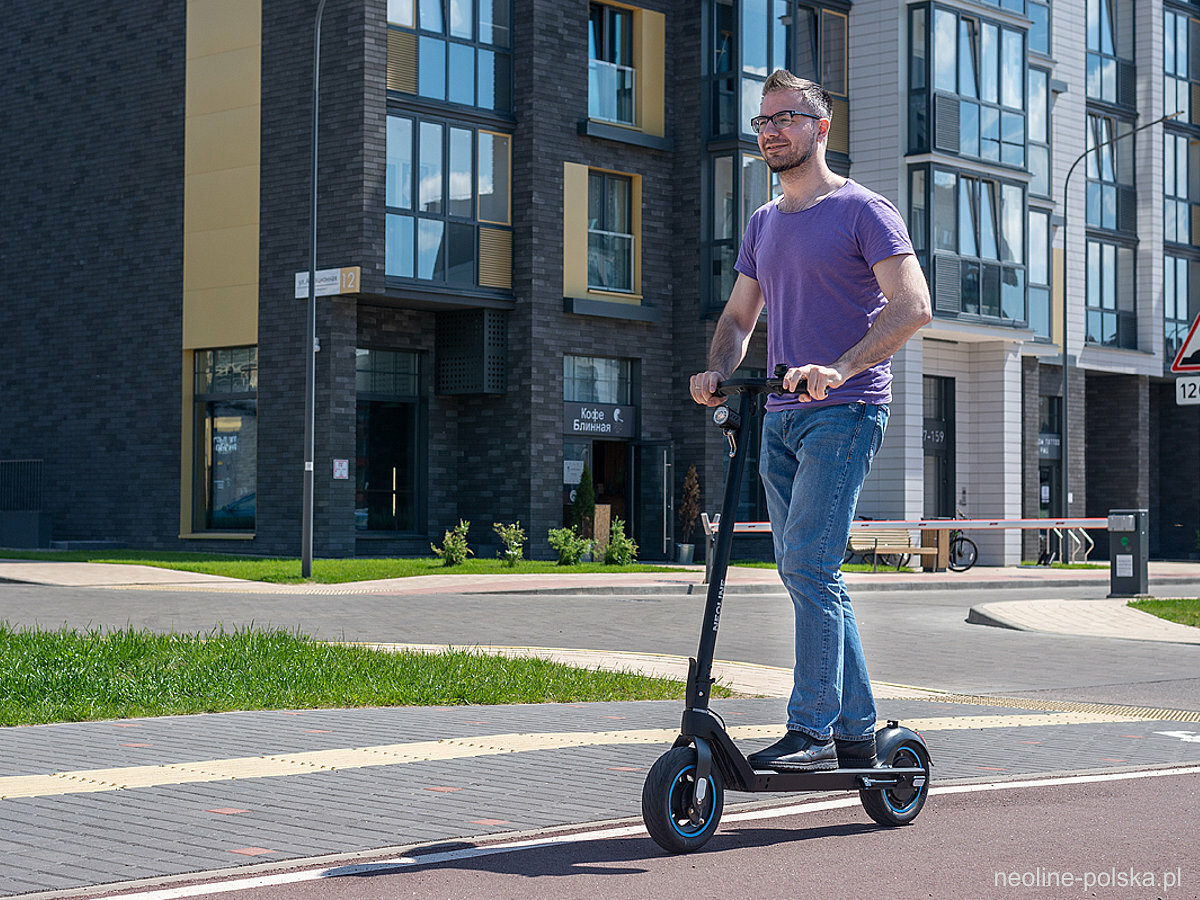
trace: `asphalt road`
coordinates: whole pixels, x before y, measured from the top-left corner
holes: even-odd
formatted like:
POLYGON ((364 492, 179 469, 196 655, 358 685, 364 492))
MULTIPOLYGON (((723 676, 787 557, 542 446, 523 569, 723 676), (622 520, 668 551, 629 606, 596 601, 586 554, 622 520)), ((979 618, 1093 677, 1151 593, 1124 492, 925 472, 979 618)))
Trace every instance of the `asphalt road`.
POLYGON ((294 870, 263 878, 226 879, 206 889, 178 887, 133 896, 128 900, 163 900, 216 894, 245 900, 357 900, 382 897, 430 899, 547 897, 622 900, 691 895, 752 897, 761 900, 819 896, 913 898, 1200 898, 1200 865, 1195 854, 1193 821, 1200 796, 1200 780, 1192 774, 1146 774, 1064 784, 1047 779, 973 786, 932 794, 922 815, 910 826, 888 830, 869 821, 853 799, 834 805, 820 802, 731 814, 705 848, 690 855, 668 856, 634 827, 615 826, 480 847, 433 846, 420 855, 386 861, 294 870))

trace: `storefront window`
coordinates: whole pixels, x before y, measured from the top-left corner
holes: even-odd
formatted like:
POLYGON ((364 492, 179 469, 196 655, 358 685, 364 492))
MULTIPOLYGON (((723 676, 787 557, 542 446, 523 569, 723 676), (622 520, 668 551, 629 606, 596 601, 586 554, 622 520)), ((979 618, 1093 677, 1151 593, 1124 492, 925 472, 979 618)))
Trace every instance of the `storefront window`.
POLYGON ((257 347, 198 350, 194 355, 194 454, 193 477, 193 527, 197 530, 254 531, 256 518, 257 427, 257 347))

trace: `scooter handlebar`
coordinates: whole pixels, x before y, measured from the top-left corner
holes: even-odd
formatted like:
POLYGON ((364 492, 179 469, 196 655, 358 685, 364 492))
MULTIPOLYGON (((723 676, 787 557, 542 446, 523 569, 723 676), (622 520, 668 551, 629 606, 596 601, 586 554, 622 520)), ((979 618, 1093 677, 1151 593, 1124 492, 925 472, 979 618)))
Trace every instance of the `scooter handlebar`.
POLYGON ((758 394, 766 393, 799 395, 807 392, 807 379, 801 379, 795 391, 789 392, 784 389, 784 383, 782 378, 772 378, 770 379, 728 379, 720 384, 714 396, 726 396, 743 393, 758 394))

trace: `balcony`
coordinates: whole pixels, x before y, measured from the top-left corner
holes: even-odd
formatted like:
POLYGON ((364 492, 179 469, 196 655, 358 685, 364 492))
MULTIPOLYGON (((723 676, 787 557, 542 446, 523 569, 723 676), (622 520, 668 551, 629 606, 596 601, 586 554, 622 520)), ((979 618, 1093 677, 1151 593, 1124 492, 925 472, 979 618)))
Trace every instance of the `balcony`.
POLYGON ((632 67, 591 59, 589 63, 589 118, 624 125, 635 125, 635 71, 632 67))

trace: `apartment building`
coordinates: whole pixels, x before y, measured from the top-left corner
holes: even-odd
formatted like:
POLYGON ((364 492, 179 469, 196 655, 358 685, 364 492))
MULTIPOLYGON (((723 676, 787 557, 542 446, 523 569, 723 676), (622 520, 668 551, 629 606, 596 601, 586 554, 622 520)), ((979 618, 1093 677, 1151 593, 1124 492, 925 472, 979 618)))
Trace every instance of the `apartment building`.
MULTIPOLYGON (((821 81, 835 96, 830 165, 892 199, 906 216, 933 293, 936 318, 895 358, 896 394, 887 438, 858 510, 875 517, 1059 515, 1065 486, 1071 515, 1103 515, 1112 507, 1150 507, 1152 554, 1179 559, 1193 552, 1200 519, 1200 410, 1176 405, 1170 363, 1199 308, 1199 110, 1200 9, 1153 0, 799 3, 794 0, 647 0, 636 4, 554 0, 326 0, 321 25, 317 269, 344 272, 335 293, 317 298, 314 547, 316 556, 421 554, 462 518, 481 555, 498 545, 491 523, 522 521, 534 557, 548 557, 547 529, 559 526, 586 463, 600 501, 628 523, 646 559, 672 555, 675 499, 688 465, 697 464, 707 509, 719 505, 725 445, 686 395, 687 377, 702 366, 747 218, 775 189, 749 128, 764 78, 778 66, 821 81)), ((275 0, 138 1, 96 9, 73 3, 14 12, 0 38, 10 91, 0 105, 5 223, 0 229, 0 257, 15 277, 0 312, 0 461, 41 461, 38 506, 56 541, 112 540, 140 547, 296 555, 300 552, 307 302, 296 276, 308 270, 314 4, 275 0)), ((979 541, 985 564, 1035 557, 1037 532, 992 532, 979 541)), ((766 517, 753 478, 743 492, 743 515, 766 517)), ((765 322, 743 368, 765 372, 765 322)))

